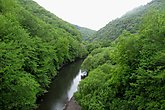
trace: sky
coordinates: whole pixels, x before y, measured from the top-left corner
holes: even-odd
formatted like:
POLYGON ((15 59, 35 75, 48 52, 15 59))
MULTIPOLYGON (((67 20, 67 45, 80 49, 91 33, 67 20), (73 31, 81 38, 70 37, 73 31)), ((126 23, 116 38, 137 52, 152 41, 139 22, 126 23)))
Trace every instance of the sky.
POLYGON ((49 11, 53 13, 60 18, 70 23, 75 24, 80 26, 89 28, 94 30, 98 30, 103 27, 111 21, 122 16, 123 15, 127 12, 139 6, 144 5, 148 3, 153 0, 32 0, 35 1, 40 5, 49 11))

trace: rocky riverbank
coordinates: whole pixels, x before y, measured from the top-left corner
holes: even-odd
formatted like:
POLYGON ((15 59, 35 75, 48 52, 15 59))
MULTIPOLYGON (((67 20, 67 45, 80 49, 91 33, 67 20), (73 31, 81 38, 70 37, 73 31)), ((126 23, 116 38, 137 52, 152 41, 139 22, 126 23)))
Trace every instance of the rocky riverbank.
POLYGON ((68 101, 64 110, 81 110, 81 108, 79 104, 75 101, 74 97, 72 97, 70 101, 68 101))

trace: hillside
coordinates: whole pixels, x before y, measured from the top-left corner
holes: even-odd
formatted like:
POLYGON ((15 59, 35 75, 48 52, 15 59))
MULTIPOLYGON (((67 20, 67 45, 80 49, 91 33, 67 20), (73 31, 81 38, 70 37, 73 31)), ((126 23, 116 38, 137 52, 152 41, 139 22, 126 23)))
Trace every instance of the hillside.
POLYGON ((75 25, 75 26, 80 32, 83 38, 83 40, 88 41, 90 40, 92 36, 96 33, 96 31, 88 28, 77 26, 79 25, 75 25))
POLYGON ((83 110, 164 110, 165 108, 165 58, 165 7, 165 0, 153 0, 152 2, 145 6, 139 9, 141 13, 137 12, 137 9, 130 12, 126 15, 109 23, 108 25, 98 32, 114 35, 114 38, 108 35, 102 36, 102 35, 97 37, 99 41, 109 41, 109 39, 113 39, 109 45, 104 47, 96 47, 88 56, 84 61, 82 65, 82 69, 88 72, 88 76, 80 82, 78 90, 74 96, 76 100, 79 103, 83 110), (143 8, 149 12, 145 12, 145 15, 141 16, 143 8), (133 18, 134 16, 137 21, 135 22, 131 21, 130 18, 133 18), (120 26, 126 26, 129 24, 128 28, 120 28, 120 26), (137 18, 137 14, 140 14, 141 18, 137 18), (127 29, 122 32, 121 33, 122 29, 127 29), (104 33, 105 28, 107 28, 106 32, 104 33), (109 33, 110 32, 117 32, 119 33, 109 33), (140 25, 140 28, 135 26, 140 25), (155 7, 149 9, 151 6, 155 7), (123 24, 125 21, 128 23, 123 24), (134 26, 129 29, 130 26, 134 26))
POLYGON ((48 87, 52 78, 57 75, 57 70, 65 63, 73 61, 77 58, 84 56, 87 52, 82 43, 81 44, 82 37, 79 31, 72 25, 64 21, 43 8, 36 3, 31 0, 0 0, 0 62, 1 60, 0 67, 0 109, 7 110, 27 110, 32 109, 36 107, 36 98, 44 93, 48 87))
POLYGON ((110 22, 104 27, 100 29, 100 30, 95 33, 97 34, 93 36, 93 39, 98 40, 96 39, 101 40, 113 40, 117 38, 124 30, 126 30, 132 33, 137 33, 138 30, 140 30, 141 24, 143 20, 143 16, 145 16, 149 10, 154 9, 160 10, 164 10, 165 6, 165 4, 164 0, 153 0, 153 1, 144 6, 141 6, 127 13, 120 18, 118 18, 110 22))

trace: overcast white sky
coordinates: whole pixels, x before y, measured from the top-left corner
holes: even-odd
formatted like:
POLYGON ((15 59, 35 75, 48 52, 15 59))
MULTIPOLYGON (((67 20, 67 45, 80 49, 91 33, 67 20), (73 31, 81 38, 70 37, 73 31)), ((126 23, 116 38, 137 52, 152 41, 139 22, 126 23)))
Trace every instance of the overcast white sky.
POLYGON ((128 11, 132 9, 141 5, 147 4, 149 2, 153 0, 34 0, 46 9, 58 16, 60 18, 73 24, 80 25, 78 26, 86 27, 92 29, 97 30, 103 27, 112 20, 116 18, 120 17, 128 11))

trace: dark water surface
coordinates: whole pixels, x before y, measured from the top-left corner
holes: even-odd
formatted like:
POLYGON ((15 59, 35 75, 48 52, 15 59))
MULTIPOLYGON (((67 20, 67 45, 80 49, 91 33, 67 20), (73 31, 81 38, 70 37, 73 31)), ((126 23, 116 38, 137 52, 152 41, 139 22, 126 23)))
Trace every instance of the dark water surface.
POLYGON ((59 73, 55 78, 50 86, 49 90, 48 88, 48 93, 47 93, 42 97, 43 101, 39 102, 40 105, 37 110, 63 110, 64 107, 66 103, 73 95, 73 93, 77 91, 77 87, 81 78, 81 72, 80 67, 82 63, 83 60, 79 60, 75 62, 65 66, 61 69, 59 73))

